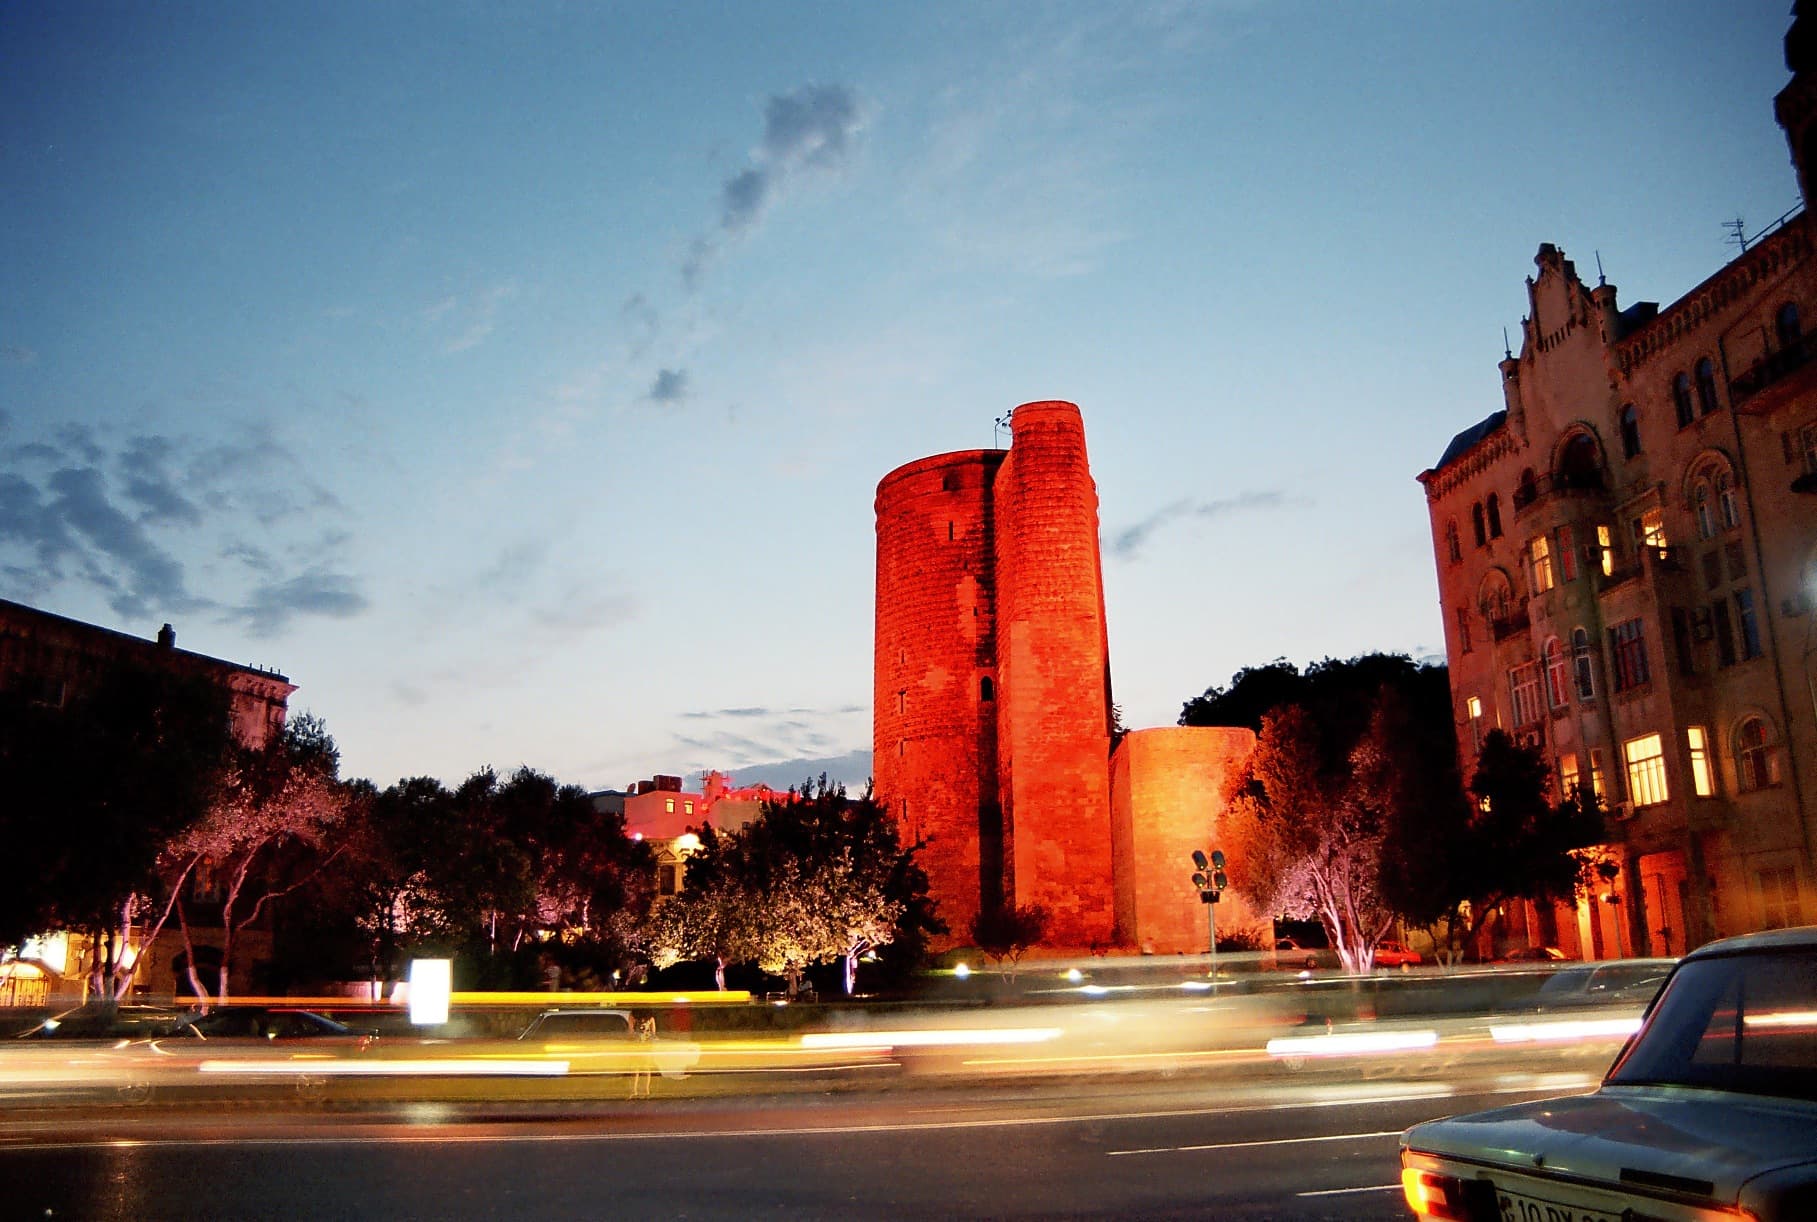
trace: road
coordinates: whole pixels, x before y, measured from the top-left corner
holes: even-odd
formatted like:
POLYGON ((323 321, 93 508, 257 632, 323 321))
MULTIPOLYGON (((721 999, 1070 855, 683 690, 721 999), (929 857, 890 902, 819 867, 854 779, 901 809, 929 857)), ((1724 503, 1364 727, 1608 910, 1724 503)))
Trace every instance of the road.
POLYGON ((8 1216, 47 1219, 246 1219, 714 1218, 1185 1217, 1358 1220, 1403 1218, 1395 1137, 1416 1120, 1589 1086, 1590 1078, 1572 1070, 1545 1076, 1504 1074, 1462 1082, 1325 1077, 1238 1089, 1217 1080, 951 1084, 904 1090, 604 1102, 527 1117, 487 1108, 336 1112, 253 1109, 98 1110, 83 1120, 18 1112, 0 1117, 0 1164, 8 1216))

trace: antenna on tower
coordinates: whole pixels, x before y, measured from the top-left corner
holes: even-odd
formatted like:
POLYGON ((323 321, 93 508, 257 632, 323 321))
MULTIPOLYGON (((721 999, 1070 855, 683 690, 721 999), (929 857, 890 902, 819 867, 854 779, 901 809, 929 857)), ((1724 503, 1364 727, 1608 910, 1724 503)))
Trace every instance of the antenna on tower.
POLYGON ((1724 223, 1723 227, 1731 232, 1726 242, 1737 246, 1740 252, 1745 253, 1748 246, 1748 240, 1745 234, 1745 223, 1743 217, 1738 215, 1735 219, 1724 223))
POLYGON ((1006 432, 1010 433, 1013 441, 1013 432, 1012 423, 1013 409, 994 418, 993 441, 993 448, 996 448, 999 435, 1006 432))
POLYGON ((1598 287, 1606 287, 1606 278, 1600 258, 1600 250, 1594 251, 1596 263, 1598 271, 1598 287))
POLYGON ((1505 359, 1512 359, 1512 354, 1509 339, 1508 331, 1505 325, 1502 327, 1504 343, 1504 353, 1505 359))

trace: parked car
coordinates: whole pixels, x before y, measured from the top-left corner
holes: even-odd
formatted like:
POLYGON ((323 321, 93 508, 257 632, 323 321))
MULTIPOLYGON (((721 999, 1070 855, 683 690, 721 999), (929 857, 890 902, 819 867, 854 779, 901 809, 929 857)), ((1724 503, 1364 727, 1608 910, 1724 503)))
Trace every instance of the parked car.
POLYGON ((18 1034, 19 1039, 54 1039, 115 1041, 142 1039, 164 1034, 171 1030, 181 1017, 181 1012, 168 1007, 88 1004, 49 1017, 18 1034))
POLYGON ((1401 1137, 1402 1182, 1407 1202, 1420 1217, 1459 1219, 1572 1219, 1576 1222, 1613 1222, 1617 1219, 1747 1217, 1763 1222, 1817 1217, 1817 926, 1743 936, 1707 944, 1680 961, 1595 1093, 1533 1102, 1416 1125, 1401 1137))
POLYGON ((1541 983, 1532 1003, 1538 1008, 1547 1009, 1601 1005, 1643 1007, 1653 998, 1677 961, 1665 958, 1618 960, 1570 964, 1553 973, 1541 983))
POLYGON ((1499 957, 1495 962, 1506 963, 1551 963, 1564 961, 1569 958, 1561 949, 1549 946, 1517 948, 1510 950, 1499 957))
POLYGON ((1293 937, 1280 937, 1275 943, 1273 955, 1273 965, 1276 969, 1298 971, 1312 971, 1320 969, 1334 969, 1339 965, 1336 953, 1328 948, 1305 946, 1293 937))
POLYGON ((1384 941, 1377 944, 1374 956, 1374 962, 1377 967, 1388 968, 1406 968, 1423 964, 1422 954, 1409 949, 1399 942, 1384 941))

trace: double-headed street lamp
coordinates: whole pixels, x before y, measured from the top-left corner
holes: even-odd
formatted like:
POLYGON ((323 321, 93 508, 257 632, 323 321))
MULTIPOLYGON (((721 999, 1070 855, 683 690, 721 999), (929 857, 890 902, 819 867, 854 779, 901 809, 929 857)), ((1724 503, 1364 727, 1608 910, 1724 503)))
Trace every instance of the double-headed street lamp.
POLYGON ((1207 913, 1211 975, 1214 985, 1216 978, 1216 956, 1215 907, 1228 883, 1225 854, 1220 850, 1213 850, 1208 857, 1204 851, 1196 849, 1191 853, 1195 870, 1191 877, 1192 884, 1198 891, 1207 913))

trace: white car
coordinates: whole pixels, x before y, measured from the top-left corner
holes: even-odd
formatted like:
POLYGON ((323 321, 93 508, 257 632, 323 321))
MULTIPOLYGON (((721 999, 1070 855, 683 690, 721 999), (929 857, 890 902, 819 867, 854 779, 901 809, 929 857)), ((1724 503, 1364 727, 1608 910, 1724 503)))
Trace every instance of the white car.
POLYGON ((1420 1217, 1489 1222, 1617 1222, 1621 1220, 1752 1219, 1758 1222, 1817 1218, 1817 926, 1743 936, 1711 943, 1683 958, 1596 1091, 1424 1123, 1409 1129, 1401 1139, 1402 1180, 1407 1202, 1420 1217))

